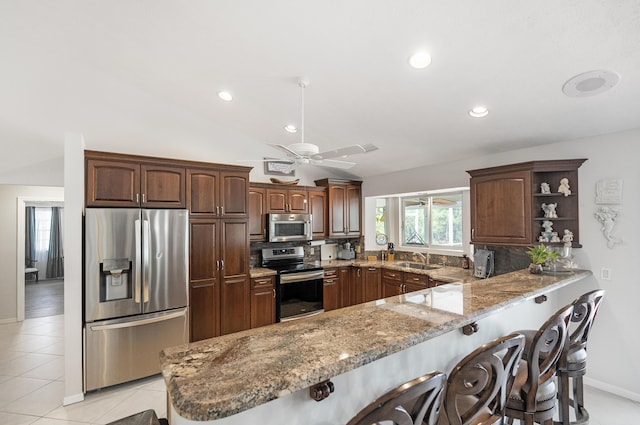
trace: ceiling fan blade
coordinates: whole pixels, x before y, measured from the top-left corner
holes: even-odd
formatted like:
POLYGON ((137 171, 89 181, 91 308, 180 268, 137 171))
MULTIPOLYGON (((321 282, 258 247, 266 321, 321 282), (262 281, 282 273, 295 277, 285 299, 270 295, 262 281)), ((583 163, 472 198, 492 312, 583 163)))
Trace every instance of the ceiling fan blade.
POLYGON ((295 158, 302 158, 302 156, 296 152, 286 146, 278 144, 270 144, 270 146, 271 146, 286 153, 286 154, 291 156, 295 158))
POLYGON ((363 145, 359 145, 357 144, 355 145, 348 146, 341 148, 312 155, 311 158, 320 160, 340 157, 373 151, 378 149, 377 147, 371 144, 363 145))
POLYGON ((328 159, 322 160, 315 160, 311 159, 311 164, 326 167, 345 169, 349 169, 356 165, 356 163, 352 162, 337 160, 328 159))

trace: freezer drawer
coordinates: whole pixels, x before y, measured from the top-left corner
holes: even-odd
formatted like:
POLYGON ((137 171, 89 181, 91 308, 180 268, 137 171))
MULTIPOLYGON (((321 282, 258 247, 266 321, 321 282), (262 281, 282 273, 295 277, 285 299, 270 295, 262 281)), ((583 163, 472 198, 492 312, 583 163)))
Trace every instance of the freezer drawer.
POLYGON ((85 392, 129 381, 156 374, 160 372, 159 361, 159 352, 167 347, 188 343, 188 311, 186 307, 165 312, 147 314, 128 318, 109 320, 90 323, 85 323, 85 343, 84 370, 85 392))

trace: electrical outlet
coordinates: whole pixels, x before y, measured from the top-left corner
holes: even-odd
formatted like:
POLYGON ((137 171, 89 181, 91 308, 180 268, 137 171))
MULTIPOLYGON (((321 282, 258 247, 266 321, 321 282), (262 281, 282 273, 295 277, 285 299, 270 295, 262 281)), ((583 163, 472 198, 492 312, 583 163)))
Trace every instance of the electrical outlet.
POLYGON ((603 267, 602 266, 600 276, 601 274, 601 279, 604 280, 608 281, 611 280, 611 269, 603 267))
POLYGON ((310 255, 314 255, 315 251, 315 249, 316 248, 312 247, 310 249, 310 255))

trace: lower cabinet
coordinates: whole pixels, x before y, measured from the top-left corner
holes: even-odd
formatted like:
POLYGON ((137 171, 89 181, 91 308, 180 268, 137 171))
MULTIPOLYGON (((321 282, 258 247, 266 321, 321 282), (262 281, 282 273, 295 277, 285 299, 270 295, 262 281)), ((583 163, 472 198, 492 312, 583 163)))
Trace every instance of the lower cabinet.
POLYGON ((254 328, 275 323, 276 319, 275 276, 269 276, 267 277, 255 278, 251 279, 251 328, 254 328))
POLYGON ((404 294, 428 288, 436 285, 431 283, 433 280, 427 275, 420 274, 416 273, 387 270, 383 270, 382 277, 382 298, 387 297, 404 294))
POLYGON ((249 282, 245 277, 234 279, 232 278, 223 280, 221 285, 220 306, 220 327, 221 335, 223 335, 247 329, 250 327, 250 295, 249 282))
POLYGON ((377 300, 382 298, 381 277, 381 269, 374 267, 364 267, 362 272, 364 276, 362 296, 362 302, 367 302, 377 300))
POLYGON ((189 309, 190 321, 190 332, 189 341, 197 341, 213 337, 219 334, 219 301, 216 292, 216 281, 190 283, 189 294, 190 305, 189 309))
POLYGON ((385 298, 402 294, 403 293, 402 288, 403 284, 401 271, 383 269, 382 274, 382 297, 385 298))
POLYGON ((339 267, 337 271, 339 281, 340 293, 340 307, 347 307, 354 304, 353 303, 352 299, 355 299, 355 292, 352 287, 351 271, 351 267, 350 266, 346 267, 339 267), (352 291, 354 293, 352 296, 352 291))
POLYGON ((340 308, 340 283, 337 269, 333 268, 328 268, 324 270, 323 295, 323 305, 324 311, 331 311, 340 308))

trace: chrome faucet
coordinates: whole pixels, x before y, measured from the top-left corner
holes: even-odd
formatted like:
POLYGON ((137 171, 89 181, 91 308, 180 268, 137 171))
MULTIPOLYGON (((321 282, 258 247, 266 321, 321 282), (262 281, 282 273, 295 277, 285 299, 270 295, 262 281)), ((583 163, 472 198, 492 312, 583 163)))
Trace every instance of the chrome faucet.
POLYGON ((426 256, 422 253, 420 252, 415 252, 414 251, 413 256, 414 261, 416 257, 419 257, 422 261, 426 261, 428 265, 428 257, 424 257, 426 256))

